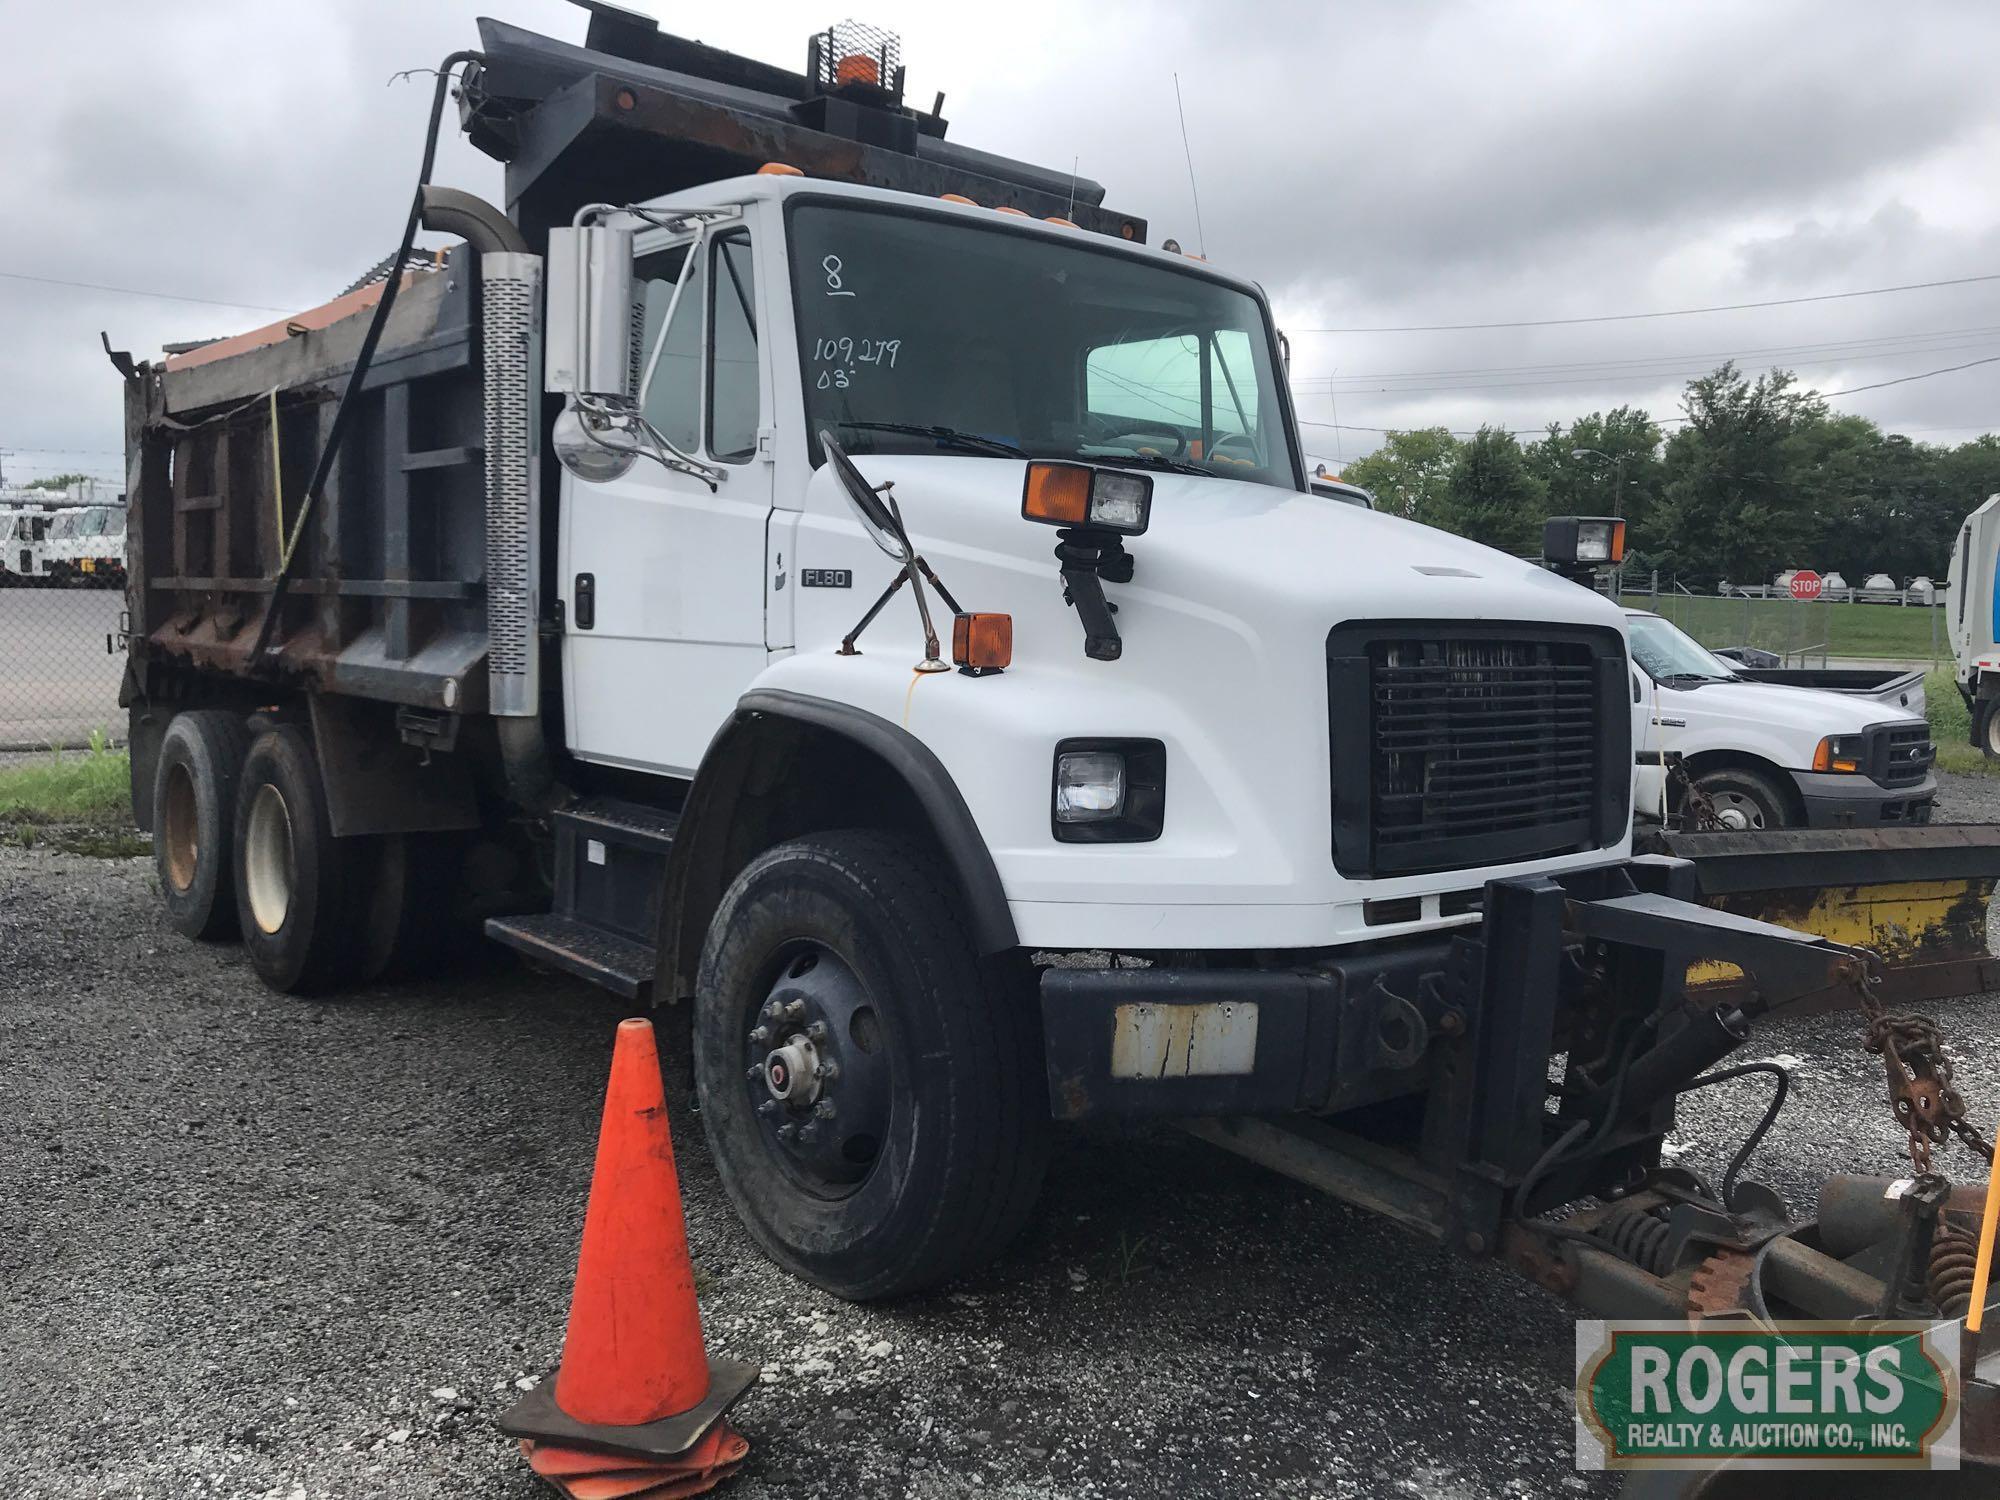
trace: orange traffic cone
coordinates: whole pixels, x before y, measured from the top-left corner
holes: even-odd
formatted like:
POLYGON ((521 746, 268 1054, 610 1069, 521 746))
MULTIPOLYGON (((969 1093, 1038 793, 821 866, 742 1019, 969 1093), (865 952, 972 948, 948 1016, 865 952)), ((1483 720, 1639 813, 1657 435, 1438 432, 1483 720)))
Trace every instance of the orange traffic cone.
POLYGON ((632 1018, 618 1027, 565 1342, 558 1370, 500 1419, 501 1430, 520 1439, 534 1470, 573 1500, 658 1499, 698 1493, 732 1473, 748 1450, 722 1416, 757 1378, 757 1365, 710 1357, 705 1352, 653 1028, 647 1020, 632 1018))

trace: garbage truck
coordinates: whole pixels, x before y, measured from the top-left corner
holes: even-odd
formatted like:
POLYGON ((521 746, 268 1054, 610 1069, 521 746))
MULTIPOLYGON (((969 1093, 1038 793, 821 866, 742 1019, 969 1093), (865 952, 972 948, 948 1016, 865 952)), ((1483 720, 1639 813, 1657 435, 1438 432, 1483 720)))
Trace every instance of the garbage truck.
MULTIPOLYGON (((713 1160, 746 1229, 780 1265, 847 1298, 888 1298, 955 1277, 1006 1243, 1033 1203, 1054 1121, 1167 1118, 1480 1260, 1503 1260, 1586 1306, 1687 1307, 1692 1277, 1717 1257, 1757 1260, 1741 1299, 1821 1311, 1863 1299, 1862 1251, 1887 1243, 1924 1257, 1962 1230, 1960 1198, 1868 1213, 1836 1244, 1746 1180, 1709 1186, 1662 1160, 1676 1097, 1785 1006, 1826 993, 1893 1017, 1894 957, 1731 910, 1687 858, 1633 855, 1631 667, 1620 609, 1543 568, 1311 489, 1268 298, 1252 279, 1160 247, 1092 181, 956 144, 941 110, 909 104, 897 40, 850 24, 812 37, 802 73, 723 53, 598 5, 580 47, 493 22, 438 71, 431 142, 453 87, 470 140, 506 164, 504 207, 429 182, 429 147, 406 233, 377 280, 318 310, 159 360, 111 353, 125 381, 129 506, 127 668, 135 814, 152 831, 165 911, 185 934, 237 940, 280 991, 335 990, 435 953, 454 922, 638 1004, 678 1008, 713 1160), (1733 964, 1741 982, 1721 999, 1685 984, 1693 964, 1733 964), (462 241, 440 258, 411 248, 420 223, 462 241)), ((1890 1033, 1913 1151, 1976 1138, 1940 1036, 1890 1033)), ((1613 563, 1595 524, 1573 528, 1573 565, 1613 563)), ((1883 857, 1865 838, 1845 849, 1855 884, 1883 857)), ((1953 852, 1991 877, 1991 840, 1953 852)), ((1875 1280, 1900 1310, 1931 1294, 1875 1280)))

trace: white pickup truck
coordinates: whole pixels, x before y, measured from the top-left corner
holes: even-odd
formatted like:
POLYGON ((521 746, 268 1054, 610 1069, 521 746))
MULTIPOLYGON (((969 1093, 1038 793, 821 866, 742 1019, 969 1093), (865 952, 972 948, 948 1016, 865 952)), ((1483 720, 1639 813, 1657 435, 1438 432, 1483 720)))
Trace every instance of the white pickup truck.
POLYGON ((1754 680, 1655 613, 1628 610, 1634 700, 1635 810, 1637 817, 1667 822, 1682 816, 1682 797, 1667 770, 1676 755, 1693 786, 1707 797, 1721 826, 1741 830, 1803 826, 1840 828, 1929 823, 1936 790, 1934 752, 1927 721, 1863 696, 1754 680))

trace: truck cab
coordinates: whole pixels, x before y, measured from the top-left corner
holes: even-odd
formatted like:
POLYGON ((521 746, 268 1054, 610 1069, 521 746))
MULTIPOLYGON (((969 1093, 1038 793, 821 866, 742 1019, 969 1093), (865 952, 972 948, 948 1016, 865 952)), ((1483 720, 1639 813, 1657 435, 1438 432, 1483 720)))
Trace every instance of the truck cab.
POLYGON ((769 173, 642 205, 632 218, 647 418, 706 474, 641 463, 603 483, 565 472, 560 509, 565 747, 583 762, 688 778, 746 693, 797 695, 869 715, 924 743, 966 802, 1025 946, 1152 947, 1170 925, 1178 947, 1241 949, 1335 944, 1464 922, 1437 903, 1466 889, 1465 869, 1556 867, 1601 858, 1625 839, 1623 798, 1606 785, 1598 685, 1622 654, 1616 611, 1537 569, 1436 531, 1316 495, 1307 485, 1267 304, 1257 286, 1187 257, 981 207, 769 173), (921 619, 907 605, 884 612, 852 655, 838 649, 871 598, 895 576, 825 460, 830 435, 873 486, 892 485, 912 541, 965 610, 1011 620, 1012 659, 1003 673, 925 672, 921 619), (1124 539, 1130 582, 1109 584, 1122 651, 1113 662, 1091 657, 1054 556, 1056 535, 1022 516, 1032 470, 1128 475, 1149 493, 1146 531, 1124 539), (1438 713, 1494 725, 1480 770, 1450 765, 1438 713), (1067 757, 1112 771, 1101 811, 1058 808, 1067 757), (660 321, 690 250, 699 252, 669 325, 660 321), (1531 728, 1517 708, 1539 700, 1555 717, 1531 728), (1368 735, 1371 694, 1396 726, 1368 735), (710 215, 679 231, 650 225, 695 211, 710 215), (1154 783, 1142 812, 1133 791, 1142 774, 1154 783), (1506 621, 1516 640, 1482 645, 1506 621))

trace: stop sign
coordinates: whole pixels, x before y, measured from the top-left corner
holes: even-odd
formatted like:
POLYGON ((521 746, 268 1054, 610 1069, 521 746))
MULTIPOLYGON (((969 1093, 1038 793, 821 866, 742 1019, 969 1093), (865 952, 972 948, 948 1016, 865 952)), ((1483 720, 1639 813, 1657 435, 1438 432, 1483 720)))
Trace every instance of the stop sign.
POLYGON ((1793 575, 1789 586, 1792 597, 1797 600, 1813 600, 1821 593, 1823 585, 1822 575, 1813 570, 1800 570, 1793 575))

